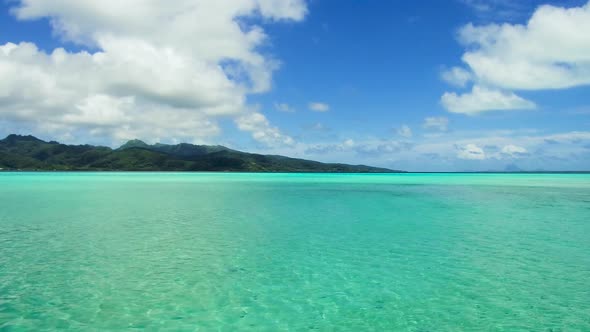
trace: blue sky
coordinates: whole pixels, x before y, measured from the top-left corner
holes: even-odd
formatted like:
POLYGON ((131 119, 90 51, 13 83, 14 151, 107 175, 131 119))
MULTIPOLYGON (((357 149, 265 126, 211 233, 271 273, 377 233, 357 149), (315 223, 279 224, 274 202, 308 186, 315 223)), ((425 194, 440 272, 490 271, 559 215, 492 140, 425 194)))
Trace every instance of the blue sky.
POLYGON ((114 146, 133 138, 171 143, 182 141, 225 145, 252 152, 280 154, 323 161, 368 164, 415 171, 443 171, 520 169, 529 170, 590 170, 590 4, 586 1, 508 1, 504 0, 392 1, 253 0, 217 1, 182 0, 173 3, 139 0, 122 3, 112 0, 100 2, 67 0, 50 3, 39 0, 15 0, 1 4, 0 22, 0 134, 25 133, 69 143, 90 143, 114 146))

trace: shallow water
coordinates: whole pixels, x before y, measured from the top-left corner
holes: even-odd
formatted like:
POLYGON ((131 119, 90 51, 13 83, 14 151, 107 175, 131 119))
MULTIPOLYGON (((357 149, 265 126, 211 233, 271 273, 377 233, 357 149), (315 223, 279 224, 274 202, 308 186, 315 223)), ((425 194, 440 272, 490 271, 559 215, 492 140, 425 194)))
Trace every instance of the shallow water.
POLYGON ((0 331, 65 330, 118 330, 132 328, 140 330, 365 331, 369 330, 434 331, 590 331, 590 175, 568 174, 399 174, 383 175, 142 173, 0 173, 0 331))

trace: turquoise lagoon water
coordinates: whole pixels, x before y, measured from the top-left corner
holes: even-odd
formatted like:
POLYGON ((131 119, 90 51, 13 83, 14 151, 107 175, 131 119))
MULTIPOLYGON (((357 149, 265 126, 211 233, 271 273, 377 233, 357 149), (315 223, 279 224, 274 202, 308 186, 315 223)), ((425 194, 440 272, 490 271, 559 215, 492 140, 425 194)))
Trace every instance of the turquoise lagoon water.
POLYGON ((95 173, 0 173, 0 331, 39 331, 62 330, 97 331, 136 330, 207 331, 590 331, 590 175, 414 174, 395 175, 95 173))

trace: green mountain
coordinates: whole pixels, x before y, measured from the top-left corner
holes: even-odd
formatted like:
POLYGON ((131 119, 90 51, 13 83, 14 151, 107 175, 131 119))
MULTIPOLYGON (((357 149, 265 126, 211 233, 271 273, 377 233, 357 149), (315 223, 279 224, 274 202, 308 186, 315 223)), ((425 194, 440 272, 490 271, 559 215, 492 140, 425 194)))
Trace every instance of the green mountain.
POLYGON ((264 155, 241 152, 221 146, 194 145, 184 143, 175 145, 161 144, 149 145, 139 140, 131 140, 116 150, 106 147, 87 145, 66 145, 53 141, 47 142, 32 136, 10 135, 0 141, 0 170, 47 170, 106 171, 219 171, 242 172, 339 172, 362 173, 397 172, 393 170, 360 165, 333 164, 273 155, 264 155))

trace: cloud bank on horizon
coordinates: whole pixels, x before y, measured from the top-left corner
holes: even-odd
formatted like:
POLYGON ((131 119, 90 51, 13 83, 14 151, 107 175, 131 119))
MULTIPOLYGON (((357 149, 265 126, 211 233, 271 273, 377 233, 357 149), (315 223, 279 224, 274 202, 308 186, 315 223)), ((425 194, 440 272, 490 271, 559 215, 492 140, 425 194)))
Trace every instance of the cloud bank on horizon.
POLYGON ((335 4, 293 0, 182 0, 171 2, 153 0, 105 1, 77 0, 13 0, 3 8, 14 22, 0 28, 6 31, 35 22, 45 22, 57 47, 45 47, 41 35, 22 40, 0 33, 0 135, 16 131, 72 143, 84 143, 89 139, 114 145, 133 138, 154 142, 225 143, 240 149, 336 162, 360 163, 418 171, 476 170, 500 170, 516 164, 523 169, 590 170, 590 2, 578 0, 577 5, 543 4, 528 7, 511 2, 479 0, 448 0, 458 8, 471 8, 474 14, 443 27, 432 25, 417 3, 411 6, 417 13, 412 20, 399 15, 386 20, 406 23, 397 37, 373 26, 376 13, 397 13, 394 3, 366 4, 348 12, 349 1, 335 4), (431 49, 437 56, 430 62, 415 52, 404 58, 397 46, 419 50, 424 33, 441 31, 448 36, 447 50, 431 49), (426 82, 421 89, 398 87, 401 80, 426 82), (376 40, 360 53, 355 52, 368 35, 376 40), (346 74, 347 82, 329 79, 335 69, 346 74), (396 50, 388 61, 376 62, 374 56, 396 50), (396 98, 388 98, 390 85, 401 89, 396 98), (360 20, 352 32, 345 29, 352 18, 360 20), (379 70, 358 70, 373 61, 379 70), (310 41, 301 48, 300 40, 310 41), (432 69, 420 74, 420 68, 432 69))

